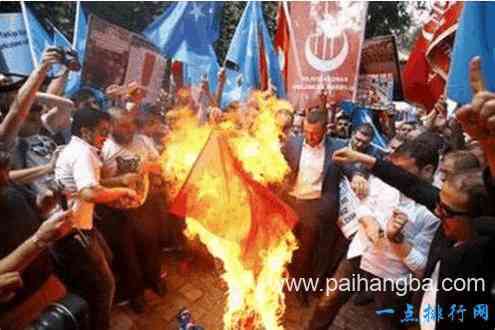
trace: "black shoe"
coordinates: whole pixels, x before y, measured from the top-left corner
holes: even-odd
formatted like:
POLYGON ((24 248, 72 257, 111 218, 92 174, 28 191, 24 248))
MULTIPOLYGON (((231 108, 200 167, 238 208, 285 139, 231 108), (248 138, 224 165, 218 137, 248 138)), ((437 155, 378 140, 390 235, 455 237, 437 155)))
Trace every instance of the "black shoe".
POLYGON ((130 300, 130 308, 131 306, 132 310, 138 314, 140 314, 144 312, 145 311, 146 303, 144 297, 145 296, 140 296, 130 300))
POLYGON ((374 298, 372 292, 364 291, 360 291, 355 294, 352 299, 354 305, 357 306, 364 306, 374 301, 374 298))

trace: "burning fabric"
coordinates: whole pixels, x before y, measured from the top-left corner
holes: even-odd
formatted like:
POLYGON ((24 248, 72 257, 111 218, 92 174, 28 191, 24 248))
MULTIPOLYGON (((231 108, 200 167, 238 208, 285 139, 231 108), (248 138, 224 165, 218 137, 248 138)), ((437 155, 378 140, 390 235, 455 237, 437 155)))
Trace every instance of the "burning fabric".
POLYGON ((267 184, 282 180, 288 170, 278 147, 278 133, 274 125, 272 135, 265 131, 264 142, 256 129, 266 126, 269 108, 262 108, 251 133, 233 131, 228 129, 197 127, 187 133, 180 129, 177 134, 183 138, 175 141, 177 154, 164 156, 165 167, 172 169, 181 167, 184 171, 190 169, 187 178, 174 178, 175 182, 184 182, 171 207, 171 212, 186 218, 188 237, 197 237, 205 244, 211 254, 222 261, 225 272, 222 276, 229 288, 227 305, 224 317, 224 329, 281 329, 280 319, 284 311, 283 291, 280 283, 297 244, 291 230, 297 220, 295 213, 266 187, 267 184), (271 168, 268 162, 279 157, 279 163, 273 163, 271 168), (187 164, 186 159, 197 158, 193 164, 187 164), (265 124, 258 126, 260 118, 265 120, 265 124), (274 141, 266 141, 269 136, 274 136, 274 141), (205 139, 203 133, 210 131, 205 139), (271 147, 273 151, 267 151, 267 146, 271 147), (184 160, 177 163, 178 158, 184 160))

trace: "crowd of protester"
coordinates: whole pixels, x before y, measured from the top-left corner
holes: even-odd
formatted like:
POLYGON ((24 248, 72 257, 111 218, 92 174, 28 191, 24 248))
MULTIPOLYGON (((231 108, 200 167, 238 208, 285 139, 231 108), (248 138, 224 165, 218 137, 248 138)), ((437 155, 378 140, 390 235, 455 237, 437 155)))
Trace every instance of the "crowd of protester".
MULTIPOLYGON (((89 309, 90 329, 109 329, 113 303, 127 301, 135 312, 142 313, 145 307, 144 291, 150 289, 160 296, 167 294, 162 250, 183 250, 182 223, 168 213, 160 159, 166 135, 175 129, 176 117, 184 107, 202 122, 218 123, 227 118, 233 120, 239 129, 250 130, 260 109, 255 97, 220 108, 225 72, 219 74, 219 88, 212 96, 206 83, 199 88, 207 104, 194 100, 191 88, 181 88, 173 92, 162 91, 156 105, 142 105, 143 93, 138 85, 107 86, 104 103, 90 88, 83 88, 70 98, 64 97, 64 85, 70 69, 62 66, 60 74, 48 81, 46 76, 53 66, 62 62, 59 52, 47 49, 38 67, 25 80, 19 81, 7 73, 0 74, 0 250, 0 329, 23 329, 39 317, 51 302, 58 301, 70 292, 85 301, 89 309)), ((416 121, 394 122, 392 115, 385 115, 381 130, 389 142, 385 149, 372 144, 376 128, 369 122, 353 128, 351 115, 324 100, 310 109, 294 109, 289 102, 279 100, 276 121, 280 128, 281 149, 292 171, 284 187, 278 192, 300 217, 294 231, 299 244, 289 268, 292 277, 342 280, 360 274, 370 279, 431 278, 436 285, 444 278, 483 278, 487 284, 486 291, 479 292, 430 290, 401 295, 389 289, 377 293, 357 292, 356 302, 373 300, 378 309, 397 308, 396 315, 380 317, 381 329, 394 329, 412 325, 403 321, 400 311, 410 304, 421 315, 428 304, 463 306, 467 309, 485 303, 494 314, 494 275, 490 263, 495 241, 493 222, 495 213, 495 94, 475 89, 472 102, 456 110, 455 116, 448 117, 444 98, 440 99, 434 109, 416 121), (349 237, 344 236, 338 221, 342 180, 348 180, 357 200, 356 214, 358 229, 349 237)), ((341 308, 356 291, 333 290, 329 295, 299 291, 301 305, 317 298, 317 305, 307 329, 328 329, 341 308)), ((478 319, 469 310, 460 324, 441 317, 432 326, 421 322, 421 329, 493 328, 492 322, 478 319)), ((481 76, 474 64, 471 73, 474 87, 479 89, 481 76)))

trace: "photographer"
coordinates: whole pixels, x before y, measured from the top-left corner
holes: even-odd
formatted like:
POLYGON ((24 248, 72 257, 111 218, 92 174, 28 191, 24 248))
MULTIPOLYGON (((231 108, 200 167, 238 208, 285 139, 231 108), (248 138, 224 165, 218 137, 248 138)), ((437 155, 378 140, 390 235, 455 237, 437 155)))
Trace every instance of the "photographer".
POLYGON ((0 329, 21 329, 37 316, 48 304, 62 297, 66 291, 63 286, 54 275, 51 260, 47 250, 49 244, 69 233, 72 227, 71 212, 58 212, 49 217, 47 215, 51 209, 44 196, 35 196, 29 191, 20 186, 13 184, 9 181, 9 154, 0 151, 0 211, 2 218, 0 225, 0 239, 2 243, 0 247, 0 329), (45 218, 49 219, 43 222, 45 218))

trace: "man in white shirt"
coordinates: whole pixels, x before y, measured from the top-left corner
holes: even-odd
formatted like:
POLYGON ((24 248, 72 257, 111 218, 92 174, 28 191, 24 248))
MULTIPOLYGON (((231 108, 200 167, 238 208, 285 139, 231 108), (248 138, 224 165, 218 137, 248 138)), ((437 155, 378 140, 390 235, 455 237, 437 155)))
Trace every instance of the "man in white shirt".
POLYGON ((80 109, 74 115, 72 126, 72 137, 69 144, 63 149, 57 161, 55 172, 55 179, 62 188, 67 198, 67 206, 73 210, 75 227, 81 229, 78 233, 61 241, 56 245, 55 252, 61 265, 62 276, 68 286, 86 300, 90 307, 92 329, 103 330, 109 329, 110 323, 110 312, 114 294, 115 282, 104 252, 105 243, 93 225, 93 219, 94 205, 100 203, 108 203, 123 197, 135 199, 137 193, 127 188, 105 188, 100 181, 100 173, 101 163, 98 154, 109 132, 110 126, 110 117, 106 113, 89 109, 80 109))
MULTIPOLYGON (((294 230, 299 246, 294 255, 291 266, 291 274, 296 277, 313 278, 321 278, 334 268, 344 251, 338 244, 346 241, 337 227, 337 221, 339 205, 339 184, 342 172, 331 161, 333 151, 343 147, 346 142, 339 140, 333 139, 326 135, 327 114, 316 109, 309 111, 304 121, 304 136, 291 136, 284 147, 284 154, 293 173, 291 185, 286 200, 297 213, 299 221, 294 230)), ((308 293, 300 293, 303 303, 307 302, 308 293)))
POLYGON ((166 217, 165 213, 160 211, 159 204, 164 204, 164 200, 149 192, 149 173, 160 174, 161 170, 158 151, 146 142, 142 135, 136 134, 136 128, 135 117, 124 109, 113 107, 108 110, 112 120, 112 133, 103 146, 101 156, 103 162, 102 173, 105 182, 114 186, 135 186, 139 199, 139 203, 134 205, 126 205, 121 202, 107 206, 101 206, 97 208, 97 214, 101 216, 102 220, 98 222, 98 227, 111 247, 115 257, 114 268, 120 276, 119 286, 131 300, 131 307, 137 312, 144 312, 144 291, 146 287, 151 287, 160 295, 164 293, 161 277, 160 239, 166 217))
MULTIPOLYGON (((371 177, 369 183, 369 190, 365 188, 367 197, 361 208, 357 212, 362 229, 356 234, 349 248, 349 254, 354 257, 362 255, 362 258, 346 259, 341 261, 333 278, 338 282, 344 279, 350 279, 354 274, 361 273, 365 276, 371 278, 375 277, 386 278, 391 277, 402 278, 410 272, 420 273, 425 266, 430 245, 439 223, 429 211, 404 197, 396 190, 375 177, 371 177), (394 238, 406 224, 404 212, 394 212, 394 209, 402 209, 408 212, 409 221, 407 239, 403 242, 391 243, 389 237, 394 238), (389 223, 393 225, 396 232, 386 236, 389 223), (417 234, 417 240, 412 238, 417 234), (384 246, 388 247, 386 252, 384 246), (392 267, 396 268, 390 271, 392 267)), ((352 295, 353 291, 341 291, 337 289, 322 295, 310 322, 309 329, 313 330, 328 329, 341 308, 352 295)), ((422 153, 412 153, 408 159, 397 157, 392 157, 392 161, 398 166, 415 174, 427 181, 431 182, 438 163, 438 154, 429 150, 422 153)), ((374 297, 378 307, 383 305, 383 301, 390 301, 394 296, 384 292, 379 294, 374 292, 374 297)), ((394 320, 387 316, 380 318, 386 328, 393 326, 394 320)))

